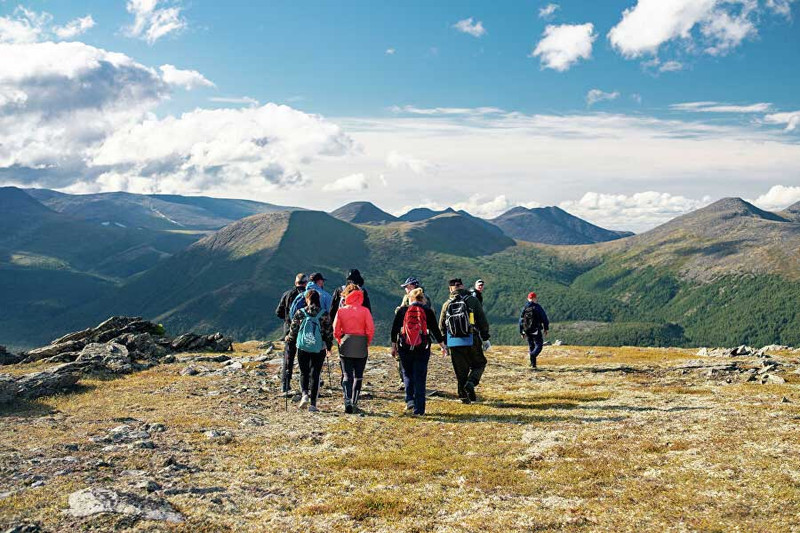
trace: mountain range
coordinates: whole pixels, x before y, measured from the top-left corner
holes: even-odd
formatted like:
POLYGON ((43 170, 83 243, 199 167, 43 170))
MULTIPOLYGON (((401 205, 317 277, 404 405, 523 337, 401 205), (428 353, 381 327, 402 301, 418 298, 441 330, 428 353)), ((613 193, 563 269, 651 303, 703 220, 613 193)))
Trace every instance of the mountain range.
POLYGON ((568 343, 658 345, 800 344, 800 315, 794 311, 800 298, 800 203, 778 213, 766 212, 740 199, 727 198, 636 236, 602 229, 556 208, 514 209, 490 221, 451 209, 440 211, 417 209, 397 218, 364 201, 346 205, 331 214, 247 201, 118 193, 80 196, 0 187, 0 292, 5 302, 0 308, 0 343, 19 349, 40 344, 64 332, 85 327, 113 314, 133 314, 162 322, 170 330, 222 331, 239 339, 277 337, 281 326, 273 311, 281 293, 289 288, 296 272, 322 271, 328 279, 328 291, 343 283, 346 270, 360 267, 373 302, 379 341, 385 344, 393 311, 402 294, 399 283, 409 275, 418 275, 437 305, 443 303, 448 277, 486 280, 485 304, 496 342, 519 342, 515 321, 529 289, 537 291, 553 322, 552 334, 568 343))

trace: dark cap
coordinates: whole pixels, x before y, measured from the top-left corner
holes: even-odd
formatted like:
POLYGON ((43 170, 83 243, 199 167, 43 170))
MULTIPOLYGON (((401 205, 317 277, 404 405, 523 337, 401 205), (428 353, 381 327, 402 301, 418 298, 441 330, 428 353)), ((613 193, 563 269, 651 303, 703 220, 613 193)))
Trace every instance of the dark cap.
POLYGON ((346 280, 354 283, 360 287, 364 285, 364 280, 358 269, 352 269, 347 272, 346 280))
POLYGON ((308 283, 308 278, 306 274, 304 273, 297 273, 295 281, 295 285, 304 285, 308 283))
POLYGON ((326 280, 322 274, 318 272, 311 274, 310 279, 311 282, 316 282, 320 280, 325 281, 327 281, 326 280))
POLYGON ((416 277, 412 276, 409 276, 401 286, 403 288, 410 285, 416 286, 420 285, 419 281, 416 277))
POLYGON ((453 286, 463 285, 461 278, 453 278, 448 281, 448 285, 452 287, 453 286))

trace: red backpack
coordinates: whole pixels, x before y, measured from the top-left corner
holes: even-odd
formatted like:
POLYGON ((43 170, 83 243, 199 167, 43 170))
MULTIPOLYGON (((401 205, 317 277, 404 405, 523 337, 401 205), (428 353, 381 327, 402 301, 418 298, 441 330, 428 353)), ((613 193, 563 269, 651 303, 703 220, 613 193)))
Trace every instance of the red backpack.
POLYGON ((413 349, 423 344, 424 337, 427 333, 427 321, 425 309, 422 303, 416 302, 409 305, 404 317, 401 331, 403 344, 407 347, 413 349))

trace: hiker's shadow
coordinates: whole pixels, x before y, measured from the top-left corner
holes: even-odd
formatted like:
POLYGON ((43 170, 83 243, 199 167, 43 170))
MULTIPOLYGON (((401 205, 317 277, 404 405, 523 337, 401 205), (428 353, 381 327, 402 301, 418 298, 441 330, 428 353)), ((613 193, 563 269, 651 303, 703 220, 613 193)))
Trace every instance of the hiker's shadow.
POLYGON ((439 422, 460 424, 465 423, 484 423, 488 422, 512 424, 551 423, 551 422, 570 421, 575 420, 571 417, 553 415, 531 415, 521 414, 517 415, 509 414, 458 413, 449 413, 447 414, 434 414, 426 415, 425 418, 431 420, 439 422))
POLYGON ((48 399, 75 395, 89 392, 95 389, 95 385, 76 384, 58 395, 45 397, 38 400, 17 399, 5 404, 0 404, 0 420, 7 418, 36 418, 57 413, 59 410, 41 401, 48 399))

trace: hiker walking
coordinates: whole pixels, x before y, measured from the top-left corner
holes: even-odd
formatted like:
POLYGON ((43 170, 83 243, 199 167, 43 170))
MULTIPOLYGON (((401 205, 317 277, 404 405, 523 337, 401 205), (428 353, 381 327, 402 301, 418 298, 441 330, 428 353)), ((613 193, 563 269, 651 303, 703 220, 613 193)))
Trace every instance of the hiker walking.
POLYGON ((347 272, 345 285, 339 287, 333 292, 332 299, 332 303, 330 311, 331 321, 335 320, 335 317, 342 302, 342 294, 348 285, 352 283, 357 286, 364 293, 364 301, 363 306, 371 311, 371 304, 367 290, 364 287, 364 280, 358 269, 352 269, 347 272))
POLYGON ((481 279, 477 279, 473 287, 470 292, 472 296, 476 297, 480 302, 483 307, 483 292, 485 285, 484 281, 481 279))
MULTIPOLYGON (((429 309, 433 309, 432 300, 424 293, 424 289, 420 284, 419 280, 413 276, 409 276, 401 286, 406 291, 400 305, 395 310, 395 315, 401 307, 409 305, 409 293, 418 288, 423 289, 424 298, 423 305, 429 309)), ((397 361, 397 365, 399 380, 398 390, 406 390, 402 359, 396 353, 392 353, 392 355, 397 361)))
POLYGON ((468 404, 476 400, 475 388, 479 383, 487 362, 483 352, 490 348, 489 337, 489 325, 480 302, 465 289, 460 278, 449 279, 450 298, 443 305, 439 320, 440 329, 446 333, 446 341, 457 380, 458 395, 462 402, 468 404))
POLYGON ((415 288, 407 295, 411 303, 397 308, 391 331, 392 356, 400 359, 402 366, 402 372, 405 388, 406 411, 418 416, 425 415, 427 373, 432 344, 431 337, 441 346, 443 354, 447 355, 447 349, 433 310, 424 306, 425 298, 424 291, 420 288, 415 288))
MULTIPOLYGON (((295 280, 295 286, 291 289, 283 293, 276 309, 276 316, 284 322, 283 327, 283 333, 285 337, 288 334, 293 316, 291 309, 293 303, 298 296, 304 293, 309 278, 303 273, 297 273, 295 280)), ((291 390, 291 381, 293 370, 295 357, 297 349, 295 343, 287 341, 285 344, 281 375, 282 383, 282 393, 289 394, 291 390)))
POLYGON ((334 334, 339 347, 340 364, 342 372, 342 383, 345 413, 351 413, 356 412, 368 355, 368 348, 371 344, 374 336, 374 322, 370 310, 363 306, 363 292, 354 284, 349 284, 343 292, 344 305, 339 308, 333 324, 334 334))
POLYGON ((519 324, 520 335, 527 340, 529 348, 530 365, 532 369, 537 369, 537 358, 543 349, 544 341, 544 336, 548 335, 549 325, 549 321, 544 309, 538 303, 537 293, 531 291, 528 295, 526 304, 523 308, 520 315, 519 324))
POLYGON ((326 355, 330 356, 333 340, 333 329, 329 314, 321 308, 320 295, 316 290, 311 289, 305 292, 306 306, 297 311, 292 320, 286 341, 296 344, 298 361, 301 375, 300 379, 302 396, 298 407, 302 409, 307 406, 310 412, 317 412, 317 402, 320 386, 320 378, 326 355))

